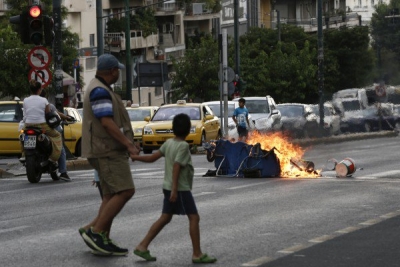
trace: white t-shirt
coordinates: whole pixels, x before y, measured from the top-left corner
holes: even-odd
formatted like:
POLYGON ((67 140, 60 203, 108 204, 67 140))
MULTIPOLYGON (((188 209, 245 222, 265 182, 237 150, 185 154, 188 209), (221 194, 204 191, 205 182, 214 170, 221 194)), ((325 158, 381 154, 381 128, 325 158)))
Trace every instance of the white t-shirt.
POLYGON ((47 99, 42 97, 38 95, 32 95, 24 99, 23 108, 24 106, 24 122, 27 123, 44 123, 46 122, 45 117, 45 109, 46 107, 49 103, 47 99))

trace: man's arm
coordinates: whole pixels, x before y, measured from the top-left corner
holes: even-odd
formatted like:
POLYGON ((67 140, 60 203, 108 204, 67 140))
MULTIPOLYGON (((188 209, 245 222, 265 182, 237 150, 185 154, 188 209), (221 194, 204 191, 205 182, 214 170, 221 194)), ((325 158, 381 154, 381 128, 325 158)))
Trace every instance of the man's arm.
POLYGON ((100 120, 101 124, 107 132, 110 135, 116 140, 126 147, 128 150, 129 154, 138 155, 140 151, 139 150, 134 144, 131 140, 130 140, 121 132, 119 128, 114 121, 112 117, 101 117, 100 120))

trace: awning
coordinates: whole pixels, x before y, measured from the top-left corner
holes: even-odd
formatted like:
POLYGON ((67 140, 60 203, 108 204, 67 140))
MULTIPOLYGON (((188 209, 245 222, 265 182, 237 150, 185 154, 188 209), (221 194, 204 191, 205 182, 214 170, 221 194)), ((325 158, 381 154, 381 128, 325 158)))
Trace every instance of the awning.
POLYGON ((75 82, 74 78, 67 73, 63 71, 63 86, 65 86, 75 84, 75 82))

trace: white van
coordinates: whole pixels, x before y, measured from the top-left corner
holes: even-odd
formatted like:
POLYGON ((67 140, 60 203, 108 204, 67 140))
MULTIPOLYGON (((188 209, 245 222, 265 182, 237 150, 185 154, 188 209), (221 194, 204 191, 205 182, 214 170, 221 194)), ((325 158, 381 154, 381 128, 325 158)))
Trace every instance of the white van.
POLYGON ((340 101, 343 106, 344 110, 344 112, 349 111, 362 110, 367 108, 368 106, 368 99, 366 91, 364 88, 350 88, 352 89, 347 89, 339 90, 338 92, 334 93, 332 97, 332 101, 334 104, 340 101))

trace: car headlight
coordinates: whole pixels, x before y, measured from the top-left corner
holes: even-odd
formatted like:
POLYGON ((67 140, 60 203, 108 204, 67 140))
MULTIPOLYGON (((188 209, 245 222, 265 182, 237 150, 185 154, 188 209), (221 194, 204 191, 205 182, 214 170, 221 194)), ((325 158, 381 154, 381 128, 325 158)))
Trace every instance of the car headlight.
POLYGON ((147 127, 147 126, 143 128, 143 135, 152 135, 153 133, 153 131, 151 127, 147 127))
POLYGON ((134 128, 133 130, 134 134, 142 134, 143 128, 134 128))
POLYGON ((196 126, 191 126, 190 131, 190 133, 195 133, 196 131, 196 126))

